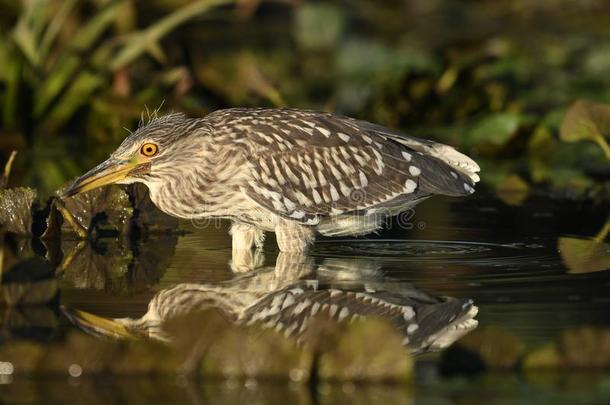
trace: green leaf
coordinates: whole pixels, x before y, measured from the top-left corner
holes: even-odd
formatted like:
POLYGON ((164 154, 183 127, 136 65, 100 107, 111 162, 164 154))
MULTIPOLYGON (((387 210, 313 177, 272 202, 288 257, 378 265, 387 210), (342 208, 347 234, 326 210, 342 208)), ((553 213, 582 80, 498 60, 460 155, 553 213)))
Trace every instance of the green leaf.
POLYGON ((53 127, 59 126, 65 123, 75 113, 77 109, 89 102, 91 94, 102 86, 105 80, 104 76, 97 74, 84 71, 73 80, 65 94, 49 113, 45 120, 53 127))
POLYGON ((127 234, 131 225, 131 218, 133 214, 133 208, 128 195, 124 190, 118 187, 103 187, 59 201, 59 205, 66 210, 60 210, 64 218, 68 220, 62 227, 62 232, 71 233, 75 231, 79 234, 78 230, 84 230, 87 237, 87 232, 91 232, 93 228, 102 226, 106 229, 116 230, 123 234, 127 234), (100 217, 104 218, 100 224, 100 217), (70 220, 74 221, 73 225, 70 220), (72 218, 68 218, 69 214, 72 218))
POLYGON ((294 35, 298 44, 303 48, 314 50, 327 49, 333 47, 337 42, 343 30, 344 22, 343 15, 340 8, 334 5, 326 3, 306 3, 298 7, 296 11, 294 29, 294 35))
POLYGON ((124 67, 145 53, 152 50, 155 55, 155 47, 159 40, 178 26, 218 6, 234 3, 236 0, 199 0, 180 8, 157 22, 151 26, 142 31, 136 32, 126 37, 124 45, 120 50, 118 54, 110 63, 110 69, 115 71, 124 67))
POLYGON ((39 87, 35 99, 34 114, 39 117, 46 110, 53 100, 70 82, 74 80, 74 76, 81 64, 81 58, 78 53, 84 51, 89 51, 95 42, 103 33, 115 20, 120 10, 120 3, 114 3, 101 10, 83 27, 74 35, 75 39, 71 46, 62 56, 51 72, 50 71, 46 79, 39 87))
POLYGON ((33 189, 25 188, 16 188, 14 189, 0 189, 0 227, 9 232, 21 235, 30 235, 32 228, 33 206, 38 194, 33 189))
POLYGON ((516 133, 522 121, 522 117, 519 115, 511 113, 497 113, 484 118, 475 125, 470 134, 470 141, 474 144, 490 144, 494 146, 502 146, 508 143, 516 133))
POLYGON ((19 49, 30 63, 34 66, 38 66, 40 58, 38 51, 38 39, 45 26, 48 12, 48 2, 45 0, 33 0, 25 3, 22 11, 12 34, 13 40, 19 49))
POLYGON ((40 45, 38 49, 38 56, 42 61, 46 58, 52 46, 55 39, 56 38, 78 0, 64 0, 57 11, 52 17, 40 42, 40 45))
POLYGON ((521 205, 527 198, 529 191, 529 186, 526 181, 516 174, 510 174, 501 181, 496 187, 496 194, 502 201, 508 205, 515 205, 513 206, 521 205))
POLYGON ((594 238, 563 237, 558 238, 558 247, 564 263, 570 273, 587 273, 606 270, 610 269, 610 243, 603 243, 610 232, 610 218, 594 238))
POLYGON ((3 112, 2 110, 3 126, 7 129, 15 129, 18 125, 18 118, 17 109, 19 105, 19 86, 21 81, 23 64, 22 60, 15 58, 7 58, 4 64, 6 84, 3 100, 3 112))
POLYGON ((405 46, 398 48, 367 39, 360 38, 349 40, 343 43, 336 54, 336 60, 337 104, 341 110, 355 112, 361 110, 370 98, 375 94, 400 91, 401 83, 409 71, 421 72, 434 70, 434 61, 423 53, 414 48, 405 46))
POLYGON ((577 100, 569 109, 566 114, 560 130, 560 136, 563 141, 570 142, 575 142, 585 140, 595 141, 601 147, 610 162, 610 147, 604 137, 610 134, 610 105, 603 104, 586 100, 577 100))
POLYGON ((589 273, 599 271, 610 270, 610 244, 584 238, 570 237, 560 237, 558 241, 558 247, 563 261, 569 273, 589 273))

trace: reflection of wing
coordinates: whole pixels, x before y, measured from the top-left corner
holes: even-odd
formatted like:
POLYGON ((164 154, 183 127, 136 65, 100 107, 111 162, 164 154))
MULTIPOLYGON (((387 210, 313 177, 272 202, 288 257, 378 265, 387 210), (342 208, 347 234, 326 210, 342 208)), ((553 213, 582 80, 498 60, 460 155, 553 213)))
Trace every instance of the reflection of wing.
POLYGON ((412 287, 408 290, 404 289, 400 295, 387 292, 346 290, 320 287, 317 283, 305 281, 265 296, 245 311, 242 321, 250 324, 259 323, 266 327, 284 331, 285 337, 295 337, 300 340, 314 317, 327 318, 339 322, 365 317, 374 317, 384 319, 395 325, 404 335, 403 343, 411 348, 415 353, 430 350, 437 350, 446 347, 477 326, 477 321, 473 319, 478 311, 471 300, 439 299, 427 296, 412 287), (415 299, 411 299, 406 295, 407 290, 414 292, 415 299))

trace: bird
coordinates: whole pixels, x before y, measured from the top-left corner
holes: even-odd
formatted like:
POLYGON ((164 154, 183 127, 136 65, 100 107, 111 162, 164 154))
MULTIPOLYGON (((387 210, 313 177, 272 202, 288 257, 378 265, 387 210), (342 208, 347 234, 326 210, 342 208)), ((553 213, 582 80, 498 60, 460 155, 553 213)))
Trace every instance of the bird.
POLYGON ((147 186, 153 203, 162 211, 175 217, 199 221, 212 218, 231 219, 232 248, 237 250, 263 247, 266 232, 274 232, 279 250, 285 252, 305 252, 318 235, 337 237, 365 235, 379 230, 387 218, 400 214, 433 195, 466 196, 474 193, 480 168, 474 160, 450 146, 411 136, 377 124, 337 114, 292 108, 228 108, 214 111, 203 117, 191 118, 179 111, 156 117, 142 124, 124 140, 108 159, 74 181, 63 193, 62 199, 108 184, 142 183, 147 186))

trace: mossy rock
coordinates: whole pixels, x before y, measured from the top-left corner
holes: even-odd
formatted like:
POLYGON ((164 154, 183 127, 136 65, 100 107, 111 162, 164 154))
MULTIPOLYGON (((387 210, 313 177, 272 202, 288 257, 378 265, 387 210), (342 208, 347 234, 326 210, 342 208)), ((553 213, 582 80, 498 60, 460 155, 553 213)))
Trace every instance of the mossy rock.
POLYGON ((407 381, 412 375, 413 361, 407 348, 402 345, 403 337, 393 326, 381 320, 373 319, 363 319, 354 321, 342 329, 332 332, 334 336, 329 336, 319 339, 320 347, 318 376, 323 380, 330 380, 347 381, 351 380, 382 381, 407 381))
POLYGON ((527 370, 540 369, 606 369, 610 368, 610 329, 606 328, 586 327, 566 331, 562 335, 556 342, 552 342, 532 351, 525 359, 523 366, 527 370))
POLYGON ((556 344, 552 343, 549 343, 527 354, 523 362, 523 368, 527 370, 536 369, 559 369, 565 366, 564 360, 556 344))
POLYGON ((182 363, 181 373, 194 375, 199 374, 209 377, 231 379, 270 379, 307 381, 314 357, 310 352, 301 348, 292 340, 287 339, 274 330, 264 329, 258 326, 240 326, 233 323, 220 311, 213 309, 206 310, 176 317, 163 324, 163 331, 173 338, 171 345, 182 363))
POLYGON ((313 354, 305 349, 297 347, 295 342, 285 338, 279 333, 274 330, 262 330, 257 327, 233 327, 225 330, 209 347, 202 363, 201 372, 204 376, 211 376, 232 379, 244 379, 253 378, 260 379, 304 381, 308 381, 313 361, 313 354))
MULTIPOLYGON (((461 350, 463 355, 470 355, 474 354, 481 363, 485 369, 498 369, 503 370, 515 368, 524 355, 526 347, 519 337, 518 337, 510 331, 498 326, 481 327, 459 340, 449 351, 461 350)), ((445 357, 449 358, 447 353, 445 357)))

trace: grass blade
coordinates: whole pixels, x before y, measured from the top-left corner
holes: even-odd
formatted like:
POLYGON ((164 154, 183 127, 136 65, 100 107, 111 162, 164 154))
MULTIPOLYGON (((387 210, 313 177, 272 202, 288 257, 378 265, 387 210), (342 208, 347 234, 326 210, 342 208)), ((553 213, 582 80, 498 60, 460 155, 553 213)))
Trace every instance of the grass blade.
POLYGON ((110 65, 111 70, 115 71, 124 67, 149 50, 156 48, 158 41, 178 26, 216 7, 229 4, 235 3, 236 0, 200 0, 194 2, 175 11, 151 26, 142 31, 127 36, 125 44, 118 54, 112 61, 110 65))

